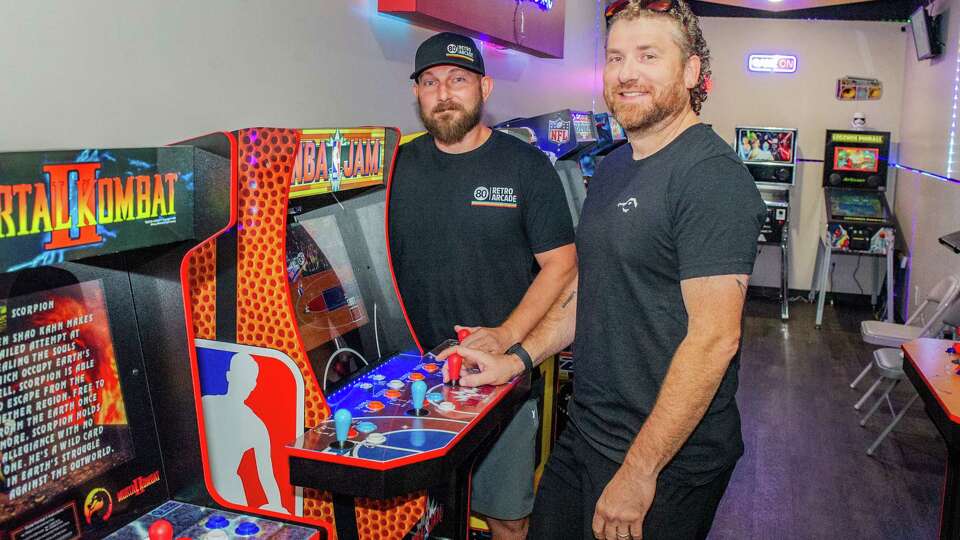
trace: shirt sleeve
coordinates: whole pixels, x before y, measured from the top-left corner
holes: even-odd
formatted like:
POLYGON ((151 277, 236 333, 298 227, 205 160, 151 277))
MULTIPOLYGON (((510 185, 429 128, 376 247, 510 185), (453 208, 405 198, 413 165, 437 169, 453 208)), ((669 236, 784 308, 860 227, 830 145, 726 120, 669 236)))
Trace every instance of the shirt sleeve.
POLYGON ((572 219, 560 177, 547 158, 538 152, 529 159, 527 165, 521 168, 523 190, 521 202, 525 232, 531 249, 536 255, 574 242, 574 233, 572 219))
POLYGON ((757 241, 766 211, 757 187, 743 165, 725 156, 718 156, 698 162, 683 176, 675 179, 667 201, 673 208, 673 227, 680 280, 716 275, 751 274, 756 256, 757 241))

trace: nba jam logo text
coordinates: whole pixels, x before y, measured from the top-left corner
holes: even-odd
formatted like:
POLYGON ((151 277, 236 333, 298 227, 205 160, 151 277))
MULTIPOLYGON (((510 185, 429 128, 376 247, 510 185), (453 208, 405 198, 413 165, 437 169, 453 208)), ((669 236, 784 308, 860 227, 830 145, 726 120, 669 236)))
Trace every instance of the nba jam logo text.
POLYGON ((570 139, 570 133, 571 121, 560 118, 556 118, 548 121, 548 136, 549 140, 557 144, 566 144, 570 139))
POLYGON ((289 198, 294 198, 363 187, 379 184, 383 179, 383 164, 385 129, 304 129, 293 169, 289 198))

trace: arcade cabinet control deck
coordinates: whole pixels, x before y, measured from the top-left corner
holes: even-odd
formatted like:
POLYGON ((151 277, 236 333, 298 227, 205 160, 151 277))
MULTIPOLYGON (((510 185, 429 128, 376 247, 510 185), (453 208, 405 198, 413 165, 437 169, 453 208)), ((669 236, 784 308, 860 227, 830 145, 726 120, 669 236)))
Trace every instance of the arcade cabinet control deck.
POLYGON ((168 501, 154 510, 113 533, 106 538, 114 540, 139 540, 147 538, 151 540, 184 540, 223 540, 235 538, 247 539, 266 538, 277 540, 318 540, 322 537, 318 531, 309 528, 287 524, 265 519, 173 501, 168 501))

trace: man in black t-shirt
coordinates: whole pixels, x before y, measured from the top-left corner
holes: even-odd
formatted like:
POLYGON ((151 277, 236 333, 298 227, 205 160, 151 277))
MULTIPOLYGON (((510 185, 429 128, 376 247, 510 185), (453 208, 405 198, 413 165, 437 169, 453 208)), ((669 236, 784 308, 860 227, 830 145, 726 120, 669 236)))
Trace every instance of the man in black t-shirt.
POLYGON ((527 354, 536 362, 574 341, 575 375, 568 424, 550 458, 540 484, 530 530, 530 538, 699 539, 707 537, 717 507, 743 449, 739 414, 735 400, 743 303, 765 209, 757 188, 737 156, 709 127, 699 123, 698 114, 709 84, 709 54, 696 17, 682 0, 659 2, 628 2, 609 21, 603 91, 608 106, 628 134, 629 144, 615 150, 601 163, 590 185, 577 233, 579 276, 513 354, 493 355, 457 346, 466 366, 479 367, 480 373, 462 378, 462 385, 498 384, 523 371, 527 354))
MULTIPOLYGON (((399 289, 410 320, 421 345, 428 350, 453 337, 461 326, 473 331, 463 344, 499 354, 525 337, 576 274, 576 260, 571 219, 560 179, 547 158, 534 147, 513 137, 490 129, 480 122, 482 106, 492 90, 493 80, 484 75, 483 59, 471 39, 446 32, 426 40, 417 51, 413 90, 427 134, 401 146, 390 191, 389 228, 391 255, 399 289)), ((473 474, 471 508, 486 517, 496 539, 524 538, 533 500, 535 437, 538 424, 536 401, 527 401, 473 474)))

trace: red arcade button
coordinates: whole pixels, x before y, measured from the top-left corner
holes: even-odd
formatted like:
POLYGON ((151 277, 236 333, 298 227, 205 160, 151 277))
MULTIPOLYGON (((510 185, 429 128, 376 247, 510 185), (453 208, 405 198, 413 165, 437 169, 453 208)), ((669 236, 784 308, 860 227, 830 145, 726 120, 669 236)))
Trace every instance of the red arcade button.
POLYGON ((379 401, 371 401, 367 403, 367 409, 373 412, 377 412, 384 409, 385 405, 379 401))

